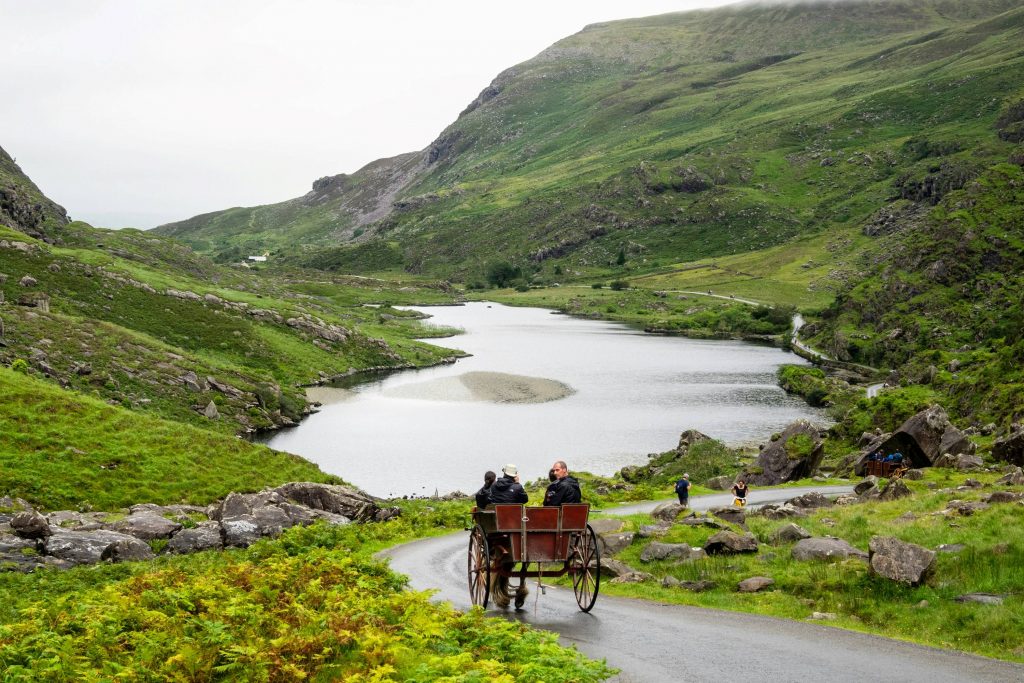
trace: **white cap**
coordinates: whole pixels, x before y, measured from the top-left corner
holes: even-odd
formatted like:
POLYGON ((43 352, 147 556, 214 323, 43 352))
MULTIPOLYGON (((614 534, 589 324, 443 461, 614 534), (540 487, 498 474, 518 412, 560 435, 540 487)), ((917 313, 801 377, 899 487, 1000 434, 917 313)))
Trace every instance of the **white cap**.
POLYGON ((507 464, 502 468, 502 472, 507 475, 513 477, 517 475, 518 471, 517 467, 513 464, 507 464))

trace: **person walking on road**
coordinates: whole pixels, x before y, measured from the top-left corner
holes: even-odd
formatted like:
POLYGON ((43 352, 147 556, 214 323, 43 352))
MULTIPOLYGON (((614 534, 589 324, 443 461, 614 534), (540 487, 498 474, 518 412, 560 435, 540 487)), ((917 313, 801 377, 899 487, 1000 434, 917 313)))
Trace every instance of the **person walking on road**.
POLYGON ((732 488, 732 492, 734 495, 734 505, 741 507, 745 506, 748 489, 747 485, 743 479, 741 479, 736 482, 732 488))
POLYGON ((691 485, 688 473, 684 473, 683 477, 676 482, 675 489, 681 506, 687 507, 690 488, 691 485))

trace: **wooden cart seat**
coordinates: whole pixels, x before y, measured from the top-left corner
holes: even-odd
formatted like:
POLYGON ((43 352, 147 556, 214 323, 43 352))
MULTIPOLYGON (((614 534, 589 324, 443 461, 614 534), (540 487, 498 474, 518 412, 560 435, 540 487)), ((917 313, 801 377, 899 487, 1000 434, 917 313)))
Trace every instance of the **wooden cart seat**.
POLYGON ((511 561, 516 562, 561 562, 568 558, 570 541, 573 535, 586 528, 589 504, 571 504, 560 507, 530 507, 514 504, 499 504, 494 506, 497 532, 507 534, 511 543, 511 561))

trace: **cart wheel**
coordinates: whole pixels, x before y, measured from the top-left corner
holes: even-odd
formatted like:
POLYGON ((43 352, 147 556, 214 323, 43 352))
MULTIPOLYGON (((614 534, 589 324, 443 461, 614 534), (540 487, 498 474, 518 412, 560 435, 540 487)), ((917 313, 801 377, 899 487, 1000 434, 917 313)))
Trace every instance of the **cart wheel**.
POLYGON ((578 534, 572 550, 570 567, 575 595, 580 609, 585 612, 589 612, 595 604, 599 592, 600 576, 600 556, 595 533, 588 523, 586 530, 578 534))
POLYGON ((486 608, 488 603, 490 588, 490 563, 489 548, 485 533, 480 526, 475 526, 471 533, 468 552, 468 585, 472 604, 486 608))

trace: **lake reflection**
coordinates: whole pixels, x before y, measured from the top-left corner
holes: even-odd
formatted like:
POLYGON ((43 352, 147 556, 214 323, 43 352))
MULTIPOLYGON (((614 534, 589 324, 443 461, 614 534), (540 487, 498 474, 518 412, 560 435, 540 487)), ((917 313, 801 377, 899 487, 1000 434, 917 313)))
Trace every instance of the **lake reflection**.
POLYGON ((647 462, 647 454, 673 449, 681 431, 691 427, 733 446, 759 442, 797 418, 824 421, 823 414, 776 386, 775 372, 780 364, 805 362, 796 355, 771 347, 732 341, 706 341, 643 334, 620 324, 576 319, 542 310, 473 302, 465 306, 423 308, 434 324, 464 328, 466 334, 432 342, 461 349, 474 355, 447 366, 399 373, 353 387, 345 399, 327 404, 298 427, 278 433, 267 442, 271 447, 299 454, 377 496, 476 491, 484 471, 515 462, 524 481, 544 477, 554 459, 565 459, 570 468, 608 475, 627 465, 647 462), (473 377, 492 377, 481 373, 500 373, 553 380, 575 390, 566 397, 542 403, 502 403, 478 399, 458 386, 468 372, 473 377))

